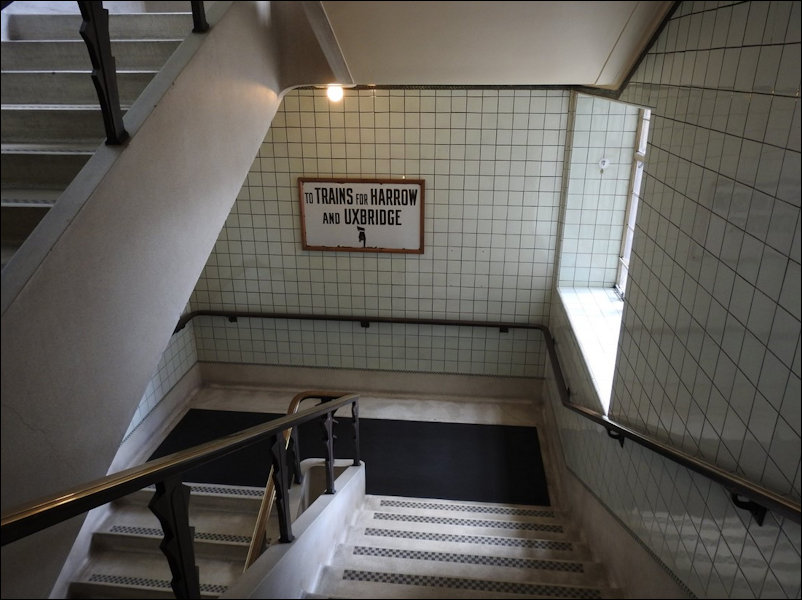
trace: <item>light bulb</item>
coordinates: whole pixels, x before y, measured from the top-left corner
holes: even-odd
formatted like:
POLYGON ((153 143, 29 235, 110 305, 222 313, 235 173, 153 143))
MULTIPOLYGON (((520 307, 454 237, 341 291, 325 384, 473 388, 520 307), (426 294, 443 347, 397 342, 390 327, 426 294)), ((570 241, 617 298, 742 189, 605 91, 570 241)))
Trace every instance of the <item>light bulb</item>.
POLYGON ((342 99, 344 94, 342 86, 338 85, 329 85, 327 88, 327 95, 330 101, 334 102, 338 102, 342 99))

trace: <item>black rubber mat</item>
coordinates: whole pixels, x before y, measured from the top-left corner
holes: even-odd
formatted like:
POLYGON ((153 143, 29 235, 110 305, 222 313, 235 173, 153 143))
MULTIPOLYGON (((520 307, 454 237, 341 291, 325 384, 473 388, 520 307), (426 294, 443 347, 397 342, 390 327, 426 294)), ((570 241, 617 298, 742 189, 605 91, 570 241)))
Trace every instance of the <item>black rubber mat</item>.
MULTIPOLYGON (((366 487, 369 494, 488 502, 550 505, 537 431, 532 427, 444 423, 360 418, 360 452, 366 467, 366 487)), ((157 458, 277 418, 278 414, 191 409, 150 458, 157 458)), ((235 485, 264 486, 269 470, 269 450, 266 442, 254 445, 188 472, 184 477, 184 481, 235 485)), ((301 458, 324 457, 321 425, 313 422, 302 425, 299 431, 301 458)), ((353 458, 353 430, 350 419, 341 419, 335 426, 335 454, 337 458, 353 458)))

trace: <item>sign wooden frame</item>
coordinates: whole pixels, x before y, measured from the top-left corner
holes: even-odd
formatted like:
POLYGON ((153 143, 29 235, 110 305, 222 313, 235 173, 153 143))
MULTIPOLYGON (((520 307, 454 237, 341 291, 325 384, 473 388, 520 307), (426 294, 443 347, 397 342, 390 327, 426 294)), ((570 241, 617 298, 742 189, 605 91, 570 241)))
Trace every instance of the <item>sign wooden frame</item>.
POLYGON ((337 178, 306 178, 298 177, 298 186, 303 250, 408 253, 422 254, 424 250, 424 205, 425 181, 420 179, 359 179, 337 178))

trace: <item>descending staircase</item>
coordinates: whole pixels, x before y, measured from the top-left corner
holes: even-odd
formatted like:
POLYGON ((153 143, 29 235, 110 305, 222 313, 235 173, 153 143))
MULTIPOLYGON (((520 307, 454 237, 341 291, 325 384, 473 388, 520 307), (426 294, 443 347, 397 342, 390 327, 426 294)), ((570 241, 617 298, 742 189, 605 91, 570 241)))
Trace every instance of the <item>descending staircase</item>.
MULTIPOLYGON (((94 532, 89 556, 84 566, 74 578, 69 588, 69 598, 172 598, 171 575, 167 561, 159 546, 163 538, 161 526, 147 505, 156 490, 148 488, 114 503, 110 513, 102 525, 94 532)), ((251 539, 255 516, 258 512, 264 490, 260 488, 191 483, 190 522, 196 532, 194 548, 203 597, 216 598, 241 576, 251 539)))
MULTIPOLYGON (((104 140, 103 121, 91 76, 91 65, 87 48, 79 33, 81 14, 19 14, 6 9, 8 13, 1 54, 2 107, 0 111, 2 162, 1 196, 2 222, 2 267, 6 264, 104 140)), ((121 107, 125 113, 192 28, 189 1, 164 5, 180 4, 185 13, 147 13, 111 14, 109 21, 113 55, 116 59, 121 107)), ((77 11, 76 3, 61 3, 77 11)))
MULTIPOLYGON (((331 562, 322 566, 318 586, 305 597, 338 598, 619 598, 622 592, 611 586, 606 574, 565 515, 551 507, 530 506, 367 495, 342 544, 333 550, 331 562)), ((159 547, 163 534, 157 519, 146 506, 154 491, 151 487, 114 503, 106 521, 95 531, 88 558, 69 586, 69 598, 172 598, 169 566, 159 547)), ((191 483, 190 522, 195 531, 195 552, 203 598, 220 597, 241 576, 263 490, 258 488, 191 483)), ((279 537, 275 514, 267 529, 271 540, 279 537)), ((309 498, 296 502, 298 515, 309 498)))
POLYGON ((544 507, 377 496, 367 496, 364 506, 352 525, 344 544, 337 548, 332 563, 324 569, 314 597, 345 598, 620 598, 620 591, 611 588, 602 566, 593 560, 589 550, 563 514, 550 507, 544 507))

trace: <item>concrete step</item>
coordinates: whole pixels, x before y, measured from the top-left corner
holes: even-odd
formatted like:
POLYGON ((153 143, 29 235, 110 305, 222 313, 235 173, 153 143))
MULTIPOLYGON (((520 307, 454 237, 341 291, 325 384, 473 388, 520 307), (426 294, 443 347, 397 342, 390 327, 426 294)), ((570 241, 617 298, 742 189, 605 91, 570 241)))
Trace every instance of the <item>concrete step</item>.
POLYGON ((565 514, 557 509, 547 506, 484 503, 435 499, 402 498, 390 496, 367 495, 363 506, 364 510, 389 511, 402 514, 414 514, 458 518, 468 516, 475 518, 502 518, 517 521, 528 521, 549 522, 565 520, 565 514))
POLYGON ((554 540, 571 540, 577 537, 571 526, 550 520, 543 521, 533 518, 522 521, 516 521, 494 518, 475 517, 471 515, 455 517, 409 514, 391 511, 365 511, 365 516, 358 519, 357 525, 377 529, 401 529, 423 533, 446 530, 451 533, 464 535, 514 537, 525 539, 554 540))
MULTIPOLYGON (((93 547, 98 550, 112 552, 145 552, 158 553, 164 538, 163 530, 159 527, 151 527, 131 526, 115 524, 104 531, 98 531, 93 534, 93 547)), ((250 545, 251 536, 237 536, 226 533, 203 531, 195 528, 194 549, 196 558, 205 558, 236 562, 244 565, 250 545)))
MULTIPOLYGON (((191 13, 133 13, 129 14, 111 14, 109 18, 109 31, 112 40, 133 39, 184 39, 191 33, 193 26, 191 13)), ((79 32, 82 21, 81 14, 8 14, 8 40, 81 40, 79 32)))
POLYGON ((357 524, 349 532, 347 539, 348 544, 388 548, 411 549, 421 549, 434 552, 452 552, 475 553, 481 548, 492 549, 493 554, 500 557, 523 559, 558 560, 591 560, 591 552, 583 541, 578 539, 552 540, 548 539, 498 535, 481 535, 461 533, 448 530, 415 530, 401 526, 397 528, 383 527, 373 527, 357 524))
MULTIPOLYGON (((27 104, 31 105, 42 104, 60 104, 81 105, 98 104, 98 98, 91 76, 91 71, 3 71, 0 75, 2 104, 27 104)), ((156 71, 118 71, 117 76, 118 93, 121 104, 130 105, 136 100, 155 75, 156 71)))
MULTIPOLYGON (((256 515, 259 509, 264 492, 263 488, 240 486, 233 486, 218 484, 208 484, 188 483, 191 489, 190 510, 201 509, 208 509, 220 511, 228 511, 256 515)), ((155 492, 155 487, 148 487, 113 502, 116 507, 128 505, 146 506, 155 492)))
POLYGON ((66 188, 94 153, 95 146, 75 147, 41 144, 3 144, 0 153, 0 180, 4 189, 15 189, 20 190, 33 189, 62 190, 66 188))
MULTIPOLYGON (((140 552, 136 551, 124 552, 96 552, 77 578, 70 583, 68 595, 71 598, 174 598, 170 585, 172 578, 166 557, 160 552, 140 552)), ((242 573, 242 566, 226 561, 198 557, 195 562, 198 567, 202 596, 209 598, 219 597, 242 573)))
POLYGON ((29 208, 48 209, 53 206, 63 190, 59 188, 13 188, 4 186, 0 194, 2 207, 17 208, 29 208))
POLYGON ((536 582, 562 585, 607 586, 604 572, 598 564, 591 561, 517 558, 496 555, 493 548, 481 547, 471 552, 446 552, 421 549, 389 548, 376 546, 347 544, 339 546, 332 560, 332 565, 343 570, 348 569, 384 572, 396 570, 402 572, 428 576, 461 577, 468 575, 475 578, 488 579, 500 578, 510 582, 536 582))
POLYGON ((578 585, 561 585, 529 581, 509 581, 499 578, 485 579, 478 577, 453 577, 442 575, 427 575, 405 572, 394 569, 387 571, 372 571, 365 569, 342 569, 326 567, 321 578, 321 587, 315 592, 329 598, 517 598, 621 598, 620 591, 601 587, 578 585))
POLYGON ((0 111, 0 125, 2 129, 3 143, 7 144, 22 143, 61 143, 65 142, 100 145, 105 139, 105 133, 101 111, 98 105, 80 105, 66 106, 44 105, 3 105, 0 111))
MULTIPOLYGON (((0 67, 4 71, 13 70, 34 71, 84 70, 91 69, 91 63, 86 45, 82 40, 60 41, 34 40, 18 40, 14 41, 3 41, 0 56, 0 67)), ((132 70, 137 71, 158 71, 181 43, 182 39, 171 39, 167 40, 121 40, 112 42, 112 51, 118 71, 132 70)))

